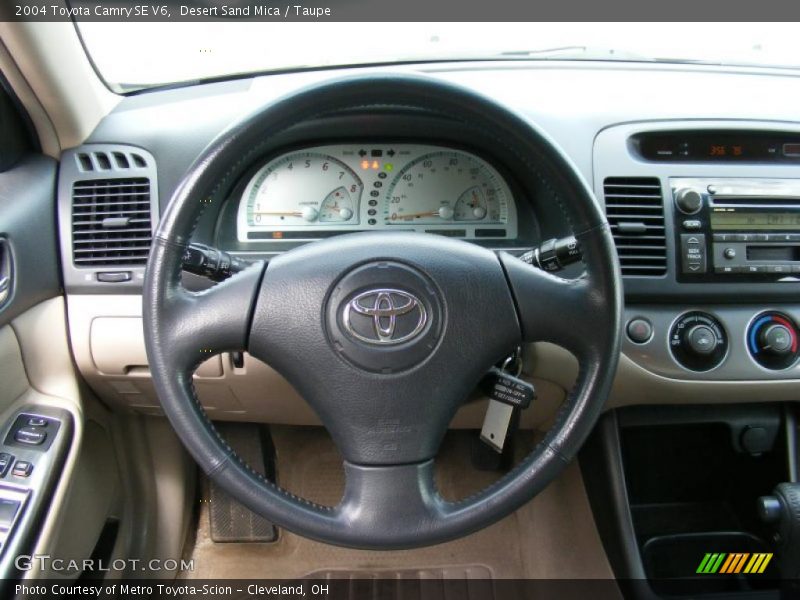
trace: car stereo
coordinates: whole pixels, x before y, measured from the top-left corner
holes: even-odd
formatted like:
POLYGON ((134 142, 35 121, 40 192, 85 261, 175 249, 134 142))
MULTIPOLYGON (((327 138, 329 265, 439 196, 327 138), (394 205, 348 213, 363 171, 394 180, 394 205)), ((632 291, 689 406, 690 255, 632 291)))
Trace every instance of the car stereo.
POLYGON ((670 178, 676 229, 676 246, 679 252, 678 263, 678 280, 683 281, 800 281, 800 179, 733 179, 670 178))

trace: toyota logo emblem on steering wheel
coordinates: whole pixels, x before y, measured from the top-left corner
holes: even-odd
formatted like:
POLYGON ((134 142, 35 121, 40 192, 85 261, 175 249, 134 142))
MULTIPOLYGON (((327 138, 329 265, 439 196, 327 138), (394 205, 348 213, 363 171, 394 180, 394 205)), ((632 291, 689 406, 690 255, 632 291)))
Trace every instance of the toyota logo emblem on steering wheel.
POLYGON ((342 316, 344 327, 349 334, 366 343, 380 345, 391 345, 398 344, 411 340, 421 333, 429 320, 424 304, 415 296, 403 290, 380 288, 366 291, 355 296, 345 305, 342 316))

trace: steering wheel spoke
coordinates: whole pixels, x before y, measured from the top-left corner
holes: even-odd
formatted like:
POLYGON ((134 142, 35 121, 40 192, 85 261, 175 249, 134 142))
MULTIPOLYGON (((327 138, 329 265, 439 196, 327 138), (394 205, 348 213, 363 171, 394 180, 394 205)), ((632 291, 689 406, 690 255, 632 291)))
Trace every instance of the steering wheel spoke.
POLYGON ((356 539, 381 538, 383 542, 396 547, 414 547, 418 524, 426 524, 442 518, 444 504, 435 491, 434 478, 434 462, 430 460, 420 463, 404 465, 363 466, 345 462, 345 492, 341 503, 337 508, 338 514, 346 525, 345 529, 356 539))
MULTIPOLYGON (((607 296, 601 292, 606 284, 618 276, 614 267, 609 267, 595 255, 589 254, 583 259, 589 263, 587 272, 581 276, 573 279, 562 278, 532 266, 507 253, 502 253, 501 259, 515 297, 524 341, 529 342, 547 341, 562 346, 580 358, 590 358, 598 346, 598 338, 607 338, 607 333, 613 325, 615 295, 607 296)), ((594 244, 603 243, 603 227, 582 234, 584 246, 593 247, 585 242, 587 238, 595 238, 594 244)))
MULTIPOLYGON (((160 311, 145 311, 145 318, 151 320, 146 323, 146 327, 158 327, 162 335, 162 343, 155 350, 177 370, 188 371, 210 356, 229 350, 244 350, 247 346, 253 309, 265 264, 260 260, 226 280, 200 292, 188 292, 175 279, 155 293, 146 295, 145 303, 159 303, 160 311)), ((168 243, 154 243, 153 252, 177 252, 168 243)))

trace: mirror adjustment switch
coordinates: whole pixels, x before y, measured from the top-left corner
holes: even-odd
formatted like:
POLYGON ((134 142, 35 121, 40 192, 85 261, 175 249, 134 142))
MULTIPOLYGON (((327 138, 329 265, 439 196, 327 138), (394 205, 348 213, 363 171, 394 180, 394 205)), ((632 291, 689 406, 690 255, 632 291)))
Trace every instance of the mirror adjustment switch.
POLYGON ((25 426, 18 429, 14 435, 14 439, 21 444, 36 446, 43 444, 47 437, 47 433, 42 429, 38 427, 25 426))
POLYGON ((4 445, 12 447, 23 447, 40 452, 46 452, 57 437, 61 424, 59 420, 52 417, 23 413, 18 415, 4 439, 4 445))

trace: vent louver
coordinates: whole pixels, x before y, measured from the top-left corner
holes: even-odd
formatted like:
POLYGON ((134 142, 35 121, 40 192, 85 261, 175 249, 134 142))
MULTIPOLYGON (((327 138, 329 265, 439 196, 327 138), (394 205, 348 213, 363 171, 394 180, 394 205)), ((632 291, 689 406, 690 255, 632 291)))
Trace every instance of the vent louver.
POLYGON ((145 264, 149 253, 152 232, 151 213, 151 188, 149 178, 125 178, 88 180, 75 182, 72 189, 72 212, 73 262, 75 266, 133 266, 145 264))
POLYGON ((667 256, 662 189, 658 178, 624 178, 614 177, 604 180, 604 192, 607 219, 610 225, 617 250, 623 276, 664 276, 667 268, 667 256))
POLYGON ((101 151, 94 151, 92 152, 81 152, 76 154, 76 159, 79 170, 85 172, 90 172, 118 170, 125 170, 133 168, 143 168, 147 166, 147 162, 142 155, 136 152, 125 152, 115 151, 111 152, 101 151))

